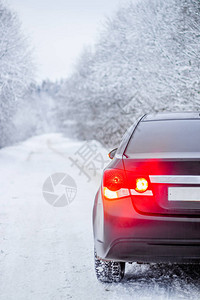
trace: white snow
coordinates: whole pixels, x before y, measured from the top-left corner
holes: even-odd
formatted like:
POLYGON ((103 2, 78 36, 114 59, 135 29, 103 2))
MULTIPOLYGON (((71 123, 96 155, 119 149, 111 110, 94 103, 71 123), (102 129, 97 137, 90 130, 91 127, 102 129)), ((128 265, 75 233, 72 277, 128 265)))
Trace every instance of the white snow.
MULTIPOLYGON (((49 134, 32 138, 18 145, 0 150, 0 164, 1 168, 0 177, 1 194, 0 207, 0 300, 55 299, 163 299, 200 299, 200 268, 168 266, 128 265, 125 277, 120 284, 101 284, 96 279, 93 264, 92 206, 95 194, 100 183, 100 172, 89 182, 84 174, 79 175, 79 169, 69 160, 84 143, 68 139, 59 134, 49 134), (71 204, 64 207, 56 208, 45 201, 42 194, 42 186, 47 177, 57 172, 66 173, 73 177, 78 187, 76 198, 71 204)), ((106 151, 96 144, 102 155, 106 158, 106 151)))

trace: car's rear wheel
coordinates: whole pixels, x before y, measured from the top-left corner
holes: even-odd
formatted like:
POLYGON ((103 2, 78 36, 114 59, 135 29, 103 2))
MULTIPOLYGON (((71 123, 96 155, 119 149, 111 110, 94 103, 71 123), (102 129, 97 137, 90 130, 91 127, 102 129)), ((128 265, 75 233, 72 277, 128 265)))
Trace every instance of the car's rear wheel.
POLYGON ((94 251, 95 267, 96 276, 99 281, 104 282, 111 282, 109 283, 115 282, 119 282, 123 279, 125 271, 125 262, 121 262, 109 261, 101 259, 97 256, 96 251, 94 251))

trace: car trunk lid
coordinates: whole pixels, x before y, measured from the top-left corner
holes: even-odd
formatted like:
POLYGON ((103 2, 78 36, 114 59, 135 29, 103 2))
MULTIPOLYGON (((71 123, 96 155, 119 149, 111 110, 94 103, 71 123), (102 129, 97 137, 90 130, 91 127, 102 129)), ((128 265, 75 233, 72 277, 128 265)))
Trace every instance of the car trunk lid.
POLYGON ((123 159, 125 171, 129 182, 129 187, 132 192, 131 195, 134 208, 140 213, 149 214, 175 215, 184 216, 200 216, 200 159, 186 159, 181 158, 172 160, 166 159, 151 159, 147 160, 123 159), (133 176, 143 177, 148 178, 149 184, 149 189, 152 193, 148 192, 144 193, 135 193, 132 181, 133 176))

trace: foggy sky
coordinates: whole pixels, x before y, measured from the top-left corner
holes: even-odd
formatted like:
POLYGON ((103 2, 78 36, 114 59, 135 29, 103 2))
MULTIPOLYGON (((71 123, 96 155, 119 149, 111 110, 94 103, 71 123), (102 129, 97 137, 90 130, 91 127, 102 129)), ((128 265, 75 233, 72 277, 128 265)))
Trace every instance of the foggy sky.
POLYGON ((97 39, 99 30, 104 22, 106 16, 112 16, 119 6, 120 4, 130 2, 130 0, 7 0, 8 5, 17 12, 22 23, 23 30, 30 39, 31 45, 34 50, 34 55, 37 66, 37 79, 40 80, 48 78, 54 80, 69 76, 73 71, 74 65, 84 46, 90 45, 94 45, 96 39, 97 39))

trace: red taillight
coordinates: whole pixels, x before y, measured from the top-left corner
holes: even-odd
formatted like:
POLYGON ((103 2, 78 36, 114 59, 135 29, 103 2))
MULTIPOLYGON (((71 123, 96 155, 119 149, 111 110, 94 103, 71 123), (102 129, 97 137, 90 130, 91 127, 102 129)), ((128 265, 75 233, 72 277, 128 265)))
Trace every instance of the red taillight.
POLYGON ((105 170, 103 175, 102 190, 103 196, 108 199, 117 199, 126 197, 131 195, 134 196, 138 195, 151 196, 153 195, 148 178, 148 176, 143 177, 139 176, 132 172, 127 172, 126 174, 124 170, 112 169, 107 169, 109 170, 105 170))
POLYGON ((145 192, 148 188, 148 181, 144 178, 137 178, 136 181, 136 185, 135 190, 140 193, 141 193, 145 192))
POLYGON ((124 197, 131 195, 130 194, 127 184, 125 173, 123 170, 113 169, 107 169, 109 170, 105 170, 103 176, 103 184, 102 182, 103 188, 103 195, 108 199, 116 199, 124 197))

